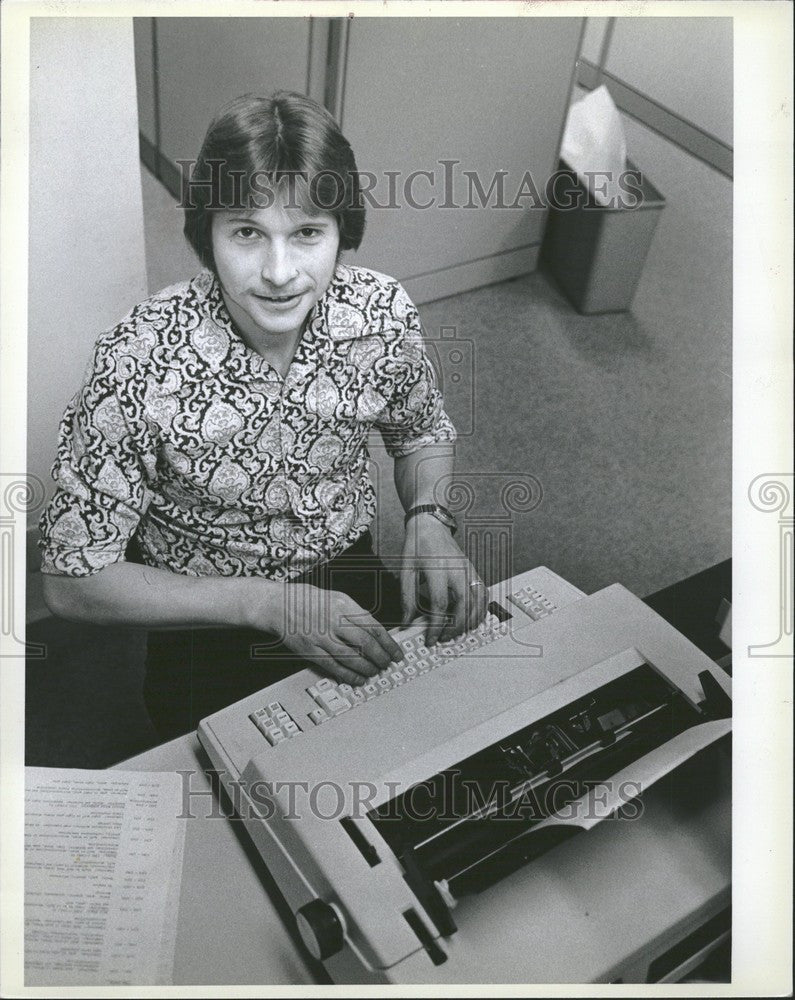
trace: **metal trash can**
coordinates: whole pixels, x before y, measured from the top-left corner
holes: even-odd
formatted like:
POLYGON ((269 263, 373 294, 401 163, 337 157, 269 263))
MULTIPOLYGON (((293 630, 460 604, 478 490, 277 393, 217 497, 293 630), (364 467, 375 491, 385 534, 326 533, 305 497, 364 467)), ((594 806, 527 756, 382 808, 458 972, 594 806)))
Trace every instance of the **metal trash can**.
POLYGON ((627 161, 627 171, 633 173, 632 183, 642 192, 635 207, 598 205, 575 173, 561 162, 560 171, 568 176, 572 189, 580 192, 577 207, 567 208, 550 206, 542 253, 563 293, 581 314, 591 314, 624 311, 630 308, 665 200, 663 196, 637 167, 627 161))

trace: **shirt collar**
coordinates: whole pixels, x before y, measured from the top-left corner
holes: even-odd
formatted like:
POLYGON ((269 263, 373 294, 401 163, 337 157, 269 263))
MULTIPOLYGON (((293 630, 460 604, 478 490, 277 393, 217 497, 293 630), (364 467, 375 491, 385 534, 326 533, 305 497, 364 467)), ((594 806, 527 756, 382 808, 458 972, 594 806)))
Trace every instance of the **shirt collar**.
MULTIPOLYGON (((191 332, 191 343, 199 361, 209 375, 216 373, 222 365, 226 366, 234 359, 237 363, 239 375, 245 379, 267 379, 269 374, 275 377, 274 369, 259 355, 246 344, 232 321, 222 295, 220 285, 215 275, 209 270, 203 270, 192 282, 193 289, 203 303, 204 320, 198 329, 191 332)), ((324 357, 328 357, 338 343, 356 339, 381 329, 381 324, 374 323, 366 307, 366 303, 358 300, 354 292, 353 273, 346 265, 338 264, 328 288, 312 309, 304 336, 315 343, 324 357)))

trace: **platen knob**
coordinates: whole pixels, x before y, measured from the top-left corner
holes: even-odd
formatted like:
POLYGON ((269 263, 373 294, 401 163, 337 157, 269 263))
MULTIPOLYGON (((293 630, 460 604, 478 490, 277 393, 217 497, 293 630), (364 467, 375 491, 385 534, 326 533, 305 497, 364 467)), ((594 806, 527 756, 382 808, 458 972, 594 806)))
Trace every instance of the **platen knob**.
POLYGON ((315 899, 300 908, 296 913, 296 923, 303 942, 313 957, 319 960, 325 960, 341 950, 344 943, 344 927, 341 919, 334 906, 319 899, 315 899))

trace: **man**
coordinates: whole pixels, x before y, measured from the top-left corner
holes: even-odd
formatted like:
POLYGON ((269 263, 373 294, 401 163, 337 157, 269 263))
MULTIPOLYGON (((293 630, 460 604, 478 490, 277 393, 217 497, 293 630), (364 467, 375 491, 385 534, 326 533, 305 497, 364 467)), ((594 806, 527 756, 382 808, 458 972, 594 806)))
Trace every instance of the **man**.
POLYGON ((193 280, 155 294, 99 339, 84 387, 65 412, 54 475, 60 487, 42 519, 45 598, 54 614, 95 623, 150 627, 145 695, 150 713, 163 737, 194 727, 199 718, 310 661, 340 680, 359 685, 403 655, 384 627, 400 602, 405 621, 417 610, 419 582, 424 580, 429 598, 428 645, 474 627, 486 613, 486 588, 453 539, 454 520, 437 502, 436 486, 453 475, 449 444, 456 439, 425 353, 417 311, 398 282, 374 272, 340 264, 341 251, 358 248, 365 224, 354 155, 329 113, 300 94, 278 94, 269 99, 246 97, 235 101, 211 123, 187 191, 185 233, 206 269, 193 280), (373 552, 368 529, 375 509, 375 494, 367 472, 367 434, 378 426, 395 464, 395 484, 407 516, 400 593, 373 552), (266 666, 252 649, 270 637, 266 666), (134 544, 140 561, 125 558, 134 544))

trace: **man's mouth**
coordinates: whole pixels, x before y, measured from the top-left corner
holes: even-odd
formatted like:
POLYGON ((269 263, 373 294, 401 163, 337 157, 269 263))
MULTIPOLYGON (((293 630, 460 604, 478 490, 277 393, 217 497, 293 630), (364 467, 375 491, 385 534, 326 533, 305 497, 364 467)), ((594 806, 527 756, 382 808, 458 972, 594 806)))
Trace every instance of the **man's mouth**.
POLYGON ((300 298, 302 293, 297 293, 290 295, 272 296, 257 294, 256 297, 266 302, 278 304, 284 304, 289 303, 300 298))

